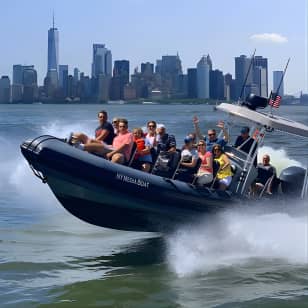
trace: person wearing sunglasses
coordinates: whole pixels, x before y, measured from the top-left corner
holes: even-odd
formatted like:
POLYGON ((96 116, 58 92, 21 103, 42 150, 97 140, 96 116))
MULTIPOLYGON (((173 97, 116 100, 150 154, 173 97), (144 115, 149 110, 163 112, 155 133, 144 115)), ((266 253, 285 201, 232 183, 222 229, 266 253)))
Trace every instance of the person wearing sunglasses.
POLYGON ((232 172, 230 162, 227 155, 223 152, 221 145, 217 144, 215 144, 212 149, 214 159, 217 164, 219 164, 219 168, 216 174, 215 180, 217 181, 219 190, 226 190, 229 186, 231 184, 232 178, 232 172))
POLYGON ((201 186, 209 183, 213 181, 213 156, 211 152, 207 151, 206 144, 204 140, 200 140, 197 145, 197 147, 198 155, 201 160, 201 164, 197 174, 196 184, 201 186))
POLYGON ((219 121, 217 125, 217 127, 221 129, 223 132, 223 138, 218 138, 217 135, 216 129, 209 129, 207 133, 207 139, 201 132, 199 126, 199 120, 197 116, 194 116, 193 121, 194 126, 195 128, 196 134, 200 140, 205 140, 206 142, 207 150, 211 152, 213 147, 216 143, 217 144, 221 145, 222 148, 228 143, 229 139, 229 135, 226 129, 223 121, 219 121))
POLYGON ((107 111, 103 110, 99 112, 98 113, 98 117, 99 125, 95 130, 95 138, 91 138, 86 135, 86 134, 79 132, 75 133, 71 133, 70 137, 68 138, 67 142, 71 144, 78 144, 99 143, 103 142, 109 145, 111 145, 115 136, 113 127, 110 122, 106 121, 108 120, 108 116, 107 111))

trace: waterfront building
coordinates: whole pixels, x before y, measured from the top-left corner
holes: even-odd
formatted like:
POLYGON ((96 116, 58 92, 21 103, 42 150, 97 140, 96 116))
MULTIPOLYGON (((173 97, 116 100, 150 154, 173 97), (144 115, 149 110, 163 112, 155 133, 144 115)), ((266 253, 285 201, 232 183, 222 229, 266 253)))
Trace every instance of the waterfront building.
POLYGON ((79 73, 80 73, 78 68, 74 68, 73 75, 73 79, 75 84, 77 84, 79 80, 79 73))
POLYGON ((156 65, 155 72, 158 77, 157 77, 155 86, 161 89, 162 95, 165 97, 171 97, 175 95, 177 91, 179 82, 179 76, 182 75, 182 67, 180 58, 178 54, 176 55, 168 55, 162 56, 161 61, 160 59, 156 61, 156 65))
POLYGON ((131 100, 136 99, 136 90, 131 83, 130 84, 126 84, 124 87, 124 97, 123 95, 124 100, 131 100))
POLYGON ((22 102, 23 94, 23 85, 21 84, 12 84, 11 88, 12 102, 16 103, 18 102, 22 102))
POLYGON ((197 93, 197 69, 195 68, 188 68, 187 71, 187 94, 188 98, 197 98, 198 94, 197 93))
POLYGON ((253 76, 254 74, 253 82, 257 84, 259 88, 259 95, 266 97, 268 96, 268 59, 261 56, 256 56, 254 57, 253 66, 253 76))
POLYGON ((178 77, 178 82, 176 94, 176 97, 181 98, 185 98, 187 97, 188 89, 188 78, 186 74, 180 74, 178 77))
POLYGON ((59 65, 59 86, 61 89, 64 97, 68 96, 67 95, 68 81, 68 65, 59 65))
POLYGON ((253 68, 253 78, 254 84, 258 85, 257 86, 257 90, 254 94, 260 95, 261 96, 266 97, 268 96, 267 81, 267 69, 263 67, 259 66, 253 68))
POLYGON ((273 90, 276 94, 280 83, 281 82, 280 88, 279 89, 278 93, 282 98, 284 95, 284 88, 283 75, 283 71, 273 71, 273 90))
POLYGON ((48 54, 47 73, 47 77, 49 77, 53 87, 56 88, 58 87, 58 75, 59 53, 59 32, 57 28, 55 28, 54 21, 54 16, 53 18, 53 23, 52 27, 48 31, 48 54))
POLYGON ((10 80, 8 76, 2 76, 0 79, 0 103, 10 103, 11 101, 11 85, 10 80))
POLYGON ((229 101, 233 100, 234 101, 238 99, 238 98, 236 95, 236 83, 235 79, 233 79, 231 74, 227 73, 226 75, 225 73, 224 80, 225 88, 224 95, 226 100, 229 101))
POLYGON ((37 100, 38 94, 37 74, 36 69, 35 71, 34 66, 24 66, 23 73, 23 97, 22 101, 26 103, 32 103, 37 100))
POLYGON ((112 56, 111 51, 106 48, 104 44, 93 44, 93 48, 92 67, 92 78, 98 78, 100 74, 106 75, 107 76, 111 76, 112 70, 112 56))
POLYGON ((98 96, 97 98, 99 102, 101 101, 105 101, 105 102, 109 100, 109 94, 111 78, 110 76, 105 76, 107 75, 100 74, 98 78, 98 96))
POLYGON ((197 64, 197 97, 203 99, 207 99, 210 97, 209 88, 209 81, 210 75, 209 77, 210 68, 209 64, 208 64, 206 56, 203 56, 197 64))
POLYGON ((151 77, 154 73, 154 64, 149 62, 145 62, 147 63, 141 63, 141 74, 145 77, 151 77))
POLYGON ((18 65, 13 65, 13 84, 17 85, 17 84, 21 85, 22 83, 23 66, 24 65, 16 64, 18 65))
POLYGON ((250 93, 251 85, 253 81, 253 77, 252 70, 251 68, 249 72, 248 74, 249 67, 251 62, 251 58, 249 58, 245 55, 240 55, 240 57, 235 57, 235 70, 236 90, 236 94, 237 98, 239 98, 241 94, 242 89, 244 86, 245 80, 247 75, 247 77, 245 87, 242 94, 242 98, 246 98, 250 93))
POLYGON ((213 70, 211 71, 210 72, 210 97, 211 99, 220 100, 224 100, 225 96, 224 95, 224 79, 223 72, 219 70, 213 70))
MULTIPOLYGON (((118 85, 118 81, 115 81, 115 80, 119 79, 119 91, 120 91, 119 95, 119 99, 124 99, 124 86, 129 83, 129 61, 127 60, 118 60, 114 62, 113 77, 116 78, 112 80, 114 80, 115 84, 112 86, 118 85)), ((115 91, 115 89, 112 90, 115 91)), ((115 93, 112 94, 115 95, 115 93)))

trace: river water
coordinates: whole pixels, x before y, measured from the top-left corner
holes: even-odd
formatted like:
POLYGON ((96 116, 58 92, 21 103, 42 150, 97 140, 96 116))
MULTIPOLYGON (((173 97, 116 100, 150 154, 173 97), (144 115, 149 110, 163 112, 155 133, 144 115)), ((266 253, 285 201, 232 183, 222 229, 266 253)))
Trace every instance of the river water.
MULTIPOLYGON (((0 140, 2 147, 0 154, 0 307, 86 307, 306 307, 308 302, 307 207, 304 201, 289 205, 293 207, 298 205, 300 210, 283 212, 227 211, 198 225, 186 226, 167 236, 156 234, 118 231, 96 227, 82 222, 65 211, 48 188, 35 177, 20 153, 19 146, 24 139, 44 134, 51 134, 61 137, 68 135, 70 131, 83 131, 91 135, 96 126, 96 115, 103 105, 0 105, 0 140)), ((130 127, 144 126, 147 120, 153 119, 165 124, 169 132, 175 134, 180 146, 186 133, 192 131, 192 116, 196 114, 200 116, 202 130, 215 125, 224 115, 214 111, 211 105, 107 105, 102 107, 107 110, 110 116, 127 117, 130 127)), ((288 165, 307 166, 308 152, 308 140, 278 133, 269 137, 260 153, 271 152, 272 162, 279 170, 288 165)), ((276 112, 308 125, 307 107, 293 106, 283 106, 276 112)))

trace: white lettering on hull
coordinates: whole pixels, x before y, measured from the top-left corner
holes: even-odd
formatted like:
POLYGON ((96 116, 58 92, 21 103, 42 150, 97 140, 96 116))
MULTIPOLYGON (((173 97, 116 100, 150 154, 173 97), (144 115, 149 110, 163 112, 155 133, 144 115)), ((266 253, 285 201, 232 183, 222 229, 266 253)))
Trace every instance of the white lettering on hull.
POLYGON ((117 173, 116 175, 116 179, 121 181, 124 182, 130 183, 144 188, 149 188, 149 182, 139 179, 135 178, 125 175, 117 173))

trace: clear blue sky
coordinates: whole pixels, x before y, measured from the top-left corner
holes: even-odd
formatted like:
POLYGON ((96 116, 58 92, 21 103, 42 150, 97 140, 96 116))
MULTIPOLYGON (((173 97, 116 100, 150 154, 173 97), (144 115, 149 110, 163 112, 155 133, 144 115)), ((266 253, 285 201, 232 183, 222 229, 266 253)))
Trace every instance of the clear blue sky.
POLYGON ((131 69, 146 61, 154 62, 163 55, 179 53, 185 72, 188 67, 194 67, 203 54, 210 54, 215 68, 234 74, 234 57, 243 54, 250 55, 256 47, 257 54, 269 58, 270 88, 272 84, 272 70, 282 70, 288 58, 292 57, 285 80, 285 88, 288 93, 294 94, 300 90, 308 91, 307 70, 307 5, 305 0, 290 1, 270 0, 247 1, 243 0, 189 0, 93 0, 87 1, 67 0, 42 1, 38 0, 1 1, 0 20, 0 75, 12 75, 12 64, 34 64, 38 72, 40 84, 45 76, 47 64, 47 32, 52 23, 52 12, 55 11, 55 21, 60 33, 59 53, 60 64, 69 64, 70 74, 75 66, 90 75, 92 43, 104 43, 112 51, 113 59, 130 59, 131 69))

